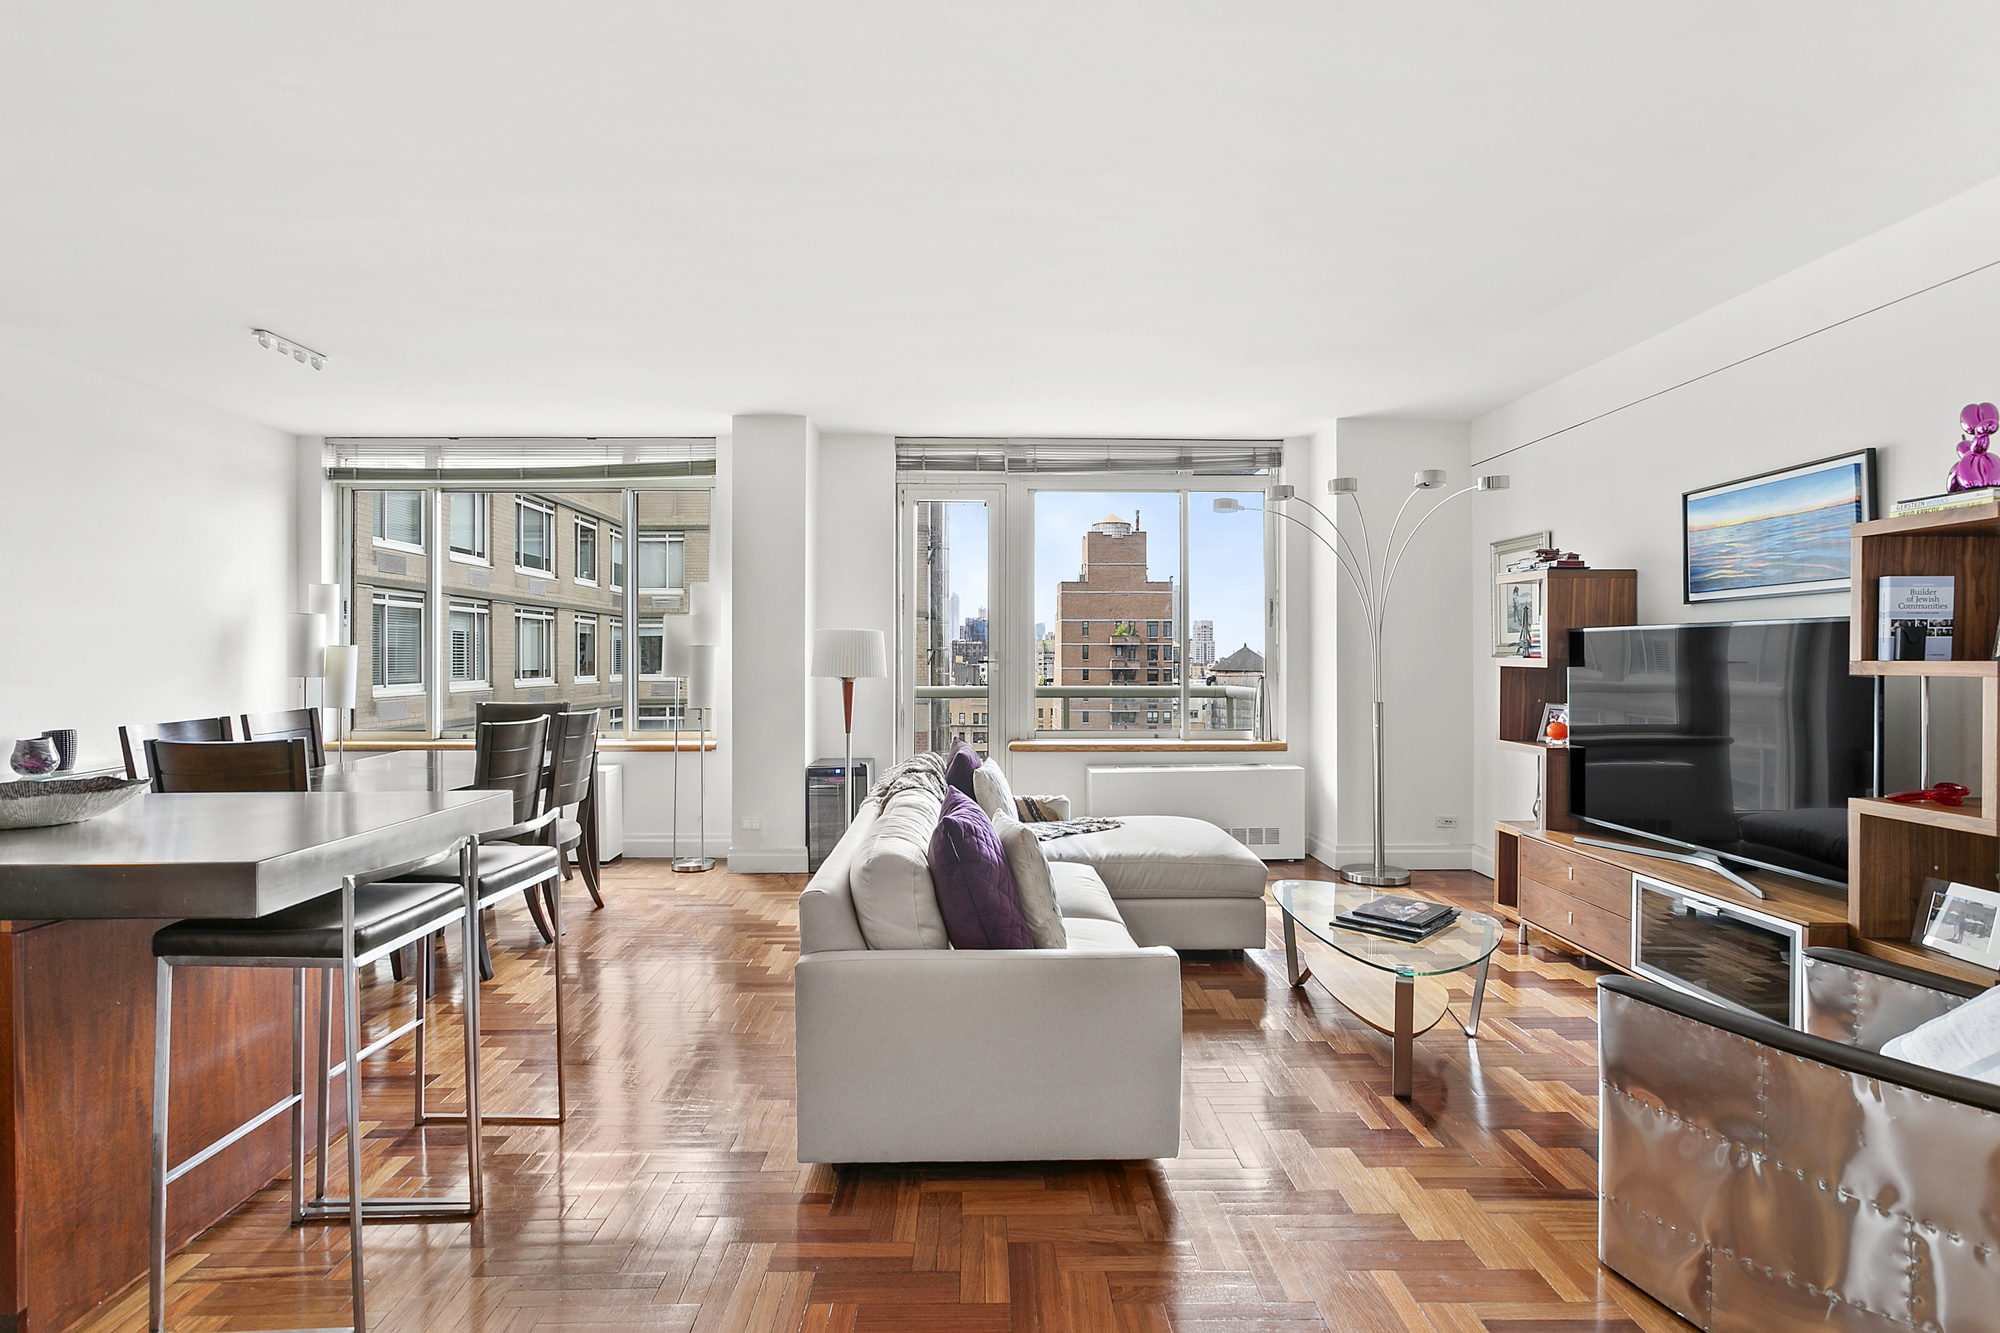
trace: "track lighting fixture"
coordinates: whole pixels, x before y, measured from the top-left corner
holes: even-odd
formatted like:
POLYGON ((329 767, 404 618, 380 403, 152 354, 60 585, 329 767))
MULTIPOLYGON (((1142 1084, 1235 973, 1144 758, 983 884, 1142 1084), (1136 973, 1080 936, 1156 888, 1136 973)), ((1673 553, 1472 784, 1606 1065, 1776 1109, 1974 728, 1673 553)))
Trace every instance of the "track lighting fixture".
POLYGON ((259 328, 251 331, 261 347, 289 356, 299 363, 308 365, 315 371, 323 369, 326 357, 322 354, 297 344, 268 330, 259 328))

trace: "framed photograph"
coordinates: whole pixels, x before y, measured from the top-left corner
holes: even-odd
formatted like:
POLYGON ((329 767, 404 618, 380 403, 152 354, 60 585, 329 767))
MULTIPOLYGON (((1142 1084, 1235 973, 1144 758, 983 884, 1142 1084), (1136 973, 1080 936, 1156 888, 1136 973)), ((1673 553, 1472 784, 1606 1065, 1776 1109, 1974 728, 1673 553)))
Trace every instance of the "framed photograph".
POLYGON ((1509 630, 1509 590, 1520 585, 1504 585, 1497 582, 1508 566, 1540 549, 1553 547, 1552 531, 1543 530, 1491 543, 1491 574, 1494 580, 1491 627, 1493 643, 1492 656, 1502 657, 1519 655, 1517 636, 1509 630))
POLYGON ((1567 703, 1546 703, 1544 707, 1542 719, 1537 737, 1538 743, 1558 747, 1566 747, 1568 742, 1567 718, 1568 708, 1567 703), (1551 735, 1551 725, 1556 723, 1558 734, 1551 735))
POLYGON ((1685 603, 1850 590, 1850 525, 1876 517, 1876 451, 1871 448, 1683 493, 1685 603))
POLYGON ((1960 883, 1931 879, 1924 883, 1928 901, 1924 918, 1915 935, 1918 943, 1986 968, 2000 970, 2000 894, 1960 883))
POLYGON ((1503 650, 1497 656, 1536 658, 1543 656, 1543 582, 1537 579, 1498 585, 1501 595, 1502 613, 1500 646, 1503 650))

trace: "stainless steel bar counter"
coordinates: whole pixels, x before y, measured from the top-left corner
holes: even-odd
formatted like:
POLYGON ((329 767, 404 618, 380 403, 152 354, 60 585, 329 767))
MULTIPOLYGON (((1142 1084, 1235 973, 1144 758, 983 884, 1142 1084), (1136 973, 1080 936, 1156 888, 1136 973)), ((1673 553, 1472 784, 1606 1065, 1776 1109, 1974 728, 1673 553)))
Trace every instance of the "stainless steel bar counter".
MULTIPOLYGON (((99 819, 57 828, 0 831, 0 1333, 58 1333, 143 1277, 146 1251, 154 979, 150 937, 166 920, 189 916, 258 917, 338 888, 340 876, 428 854, 466 835, 510 822, 510 800, 502 793, 445 790, 399 754, 370 762, 369 790, 326 790, 309 793, 143 794, 99 819)), ((176 1160, 291 1090, 291 983, 281 971, 200 968, 176 977, 172 1153, 176 1160)), ((288 1168, 288 1133, 282 1116, 185 1177, 171 1196, 170 1243, 182 1246, 288 1168)))

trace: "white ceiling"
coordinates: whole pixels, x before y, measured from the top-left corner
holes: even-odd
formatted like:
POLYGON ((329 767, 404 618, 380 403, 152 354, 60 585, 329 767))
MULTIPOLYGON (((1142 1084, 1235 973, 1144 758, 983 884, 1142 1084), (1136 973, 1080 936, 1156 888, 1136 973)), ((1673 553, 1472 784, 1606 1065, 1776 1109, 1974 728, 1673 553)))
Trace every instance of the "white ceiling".
POLYGON ((1715 3, 1269 2, 675 3, 13 3, 0 21, 0 337, 304 433, 708 433, 739 411, 804 411, 826 427, 922 433, 1273 434, 1360 414, 1469 416, 1586 364, 2000 172, 2000 119, 1987 86, 2000 52, 2000 5, 1980 3, 1715 3), (261 324, 330 355, 319 374, 258 348, 246 331, 261 324))

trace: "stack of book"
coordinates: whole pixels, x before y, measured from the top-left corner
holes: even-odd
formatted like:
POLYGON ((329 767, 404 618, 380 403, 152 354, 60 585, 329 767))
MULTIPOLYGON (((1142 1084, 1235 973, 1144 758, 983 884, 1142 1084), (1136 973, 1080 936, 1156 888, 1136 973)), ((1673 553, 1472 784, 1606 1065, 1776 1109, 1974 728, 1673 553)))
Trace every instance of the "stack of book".
POLYGON ((1458 914, 1457 909, 1442 904, 1395 896, 1384 896, 1369 901, 1334 918, 1335 926, 1379 935, 1407 942, 1419 942, 1450 925, 1458 914))
POLYGON ((1588 568, 1586 562, 1576 553, 1563 551, 1553 548, 1539 548, 1532 553, 1519 559, 1508 565, 1505 572, 1510 573, 1530 572, 1552 568, 1588 568))
POLYGON ((1972 489, 1914 498, 1896 502, 1892 508, 1892 517, 1957 509, 1990 503, 2000 498, 2000 486, 1988 486, 1972 489))

